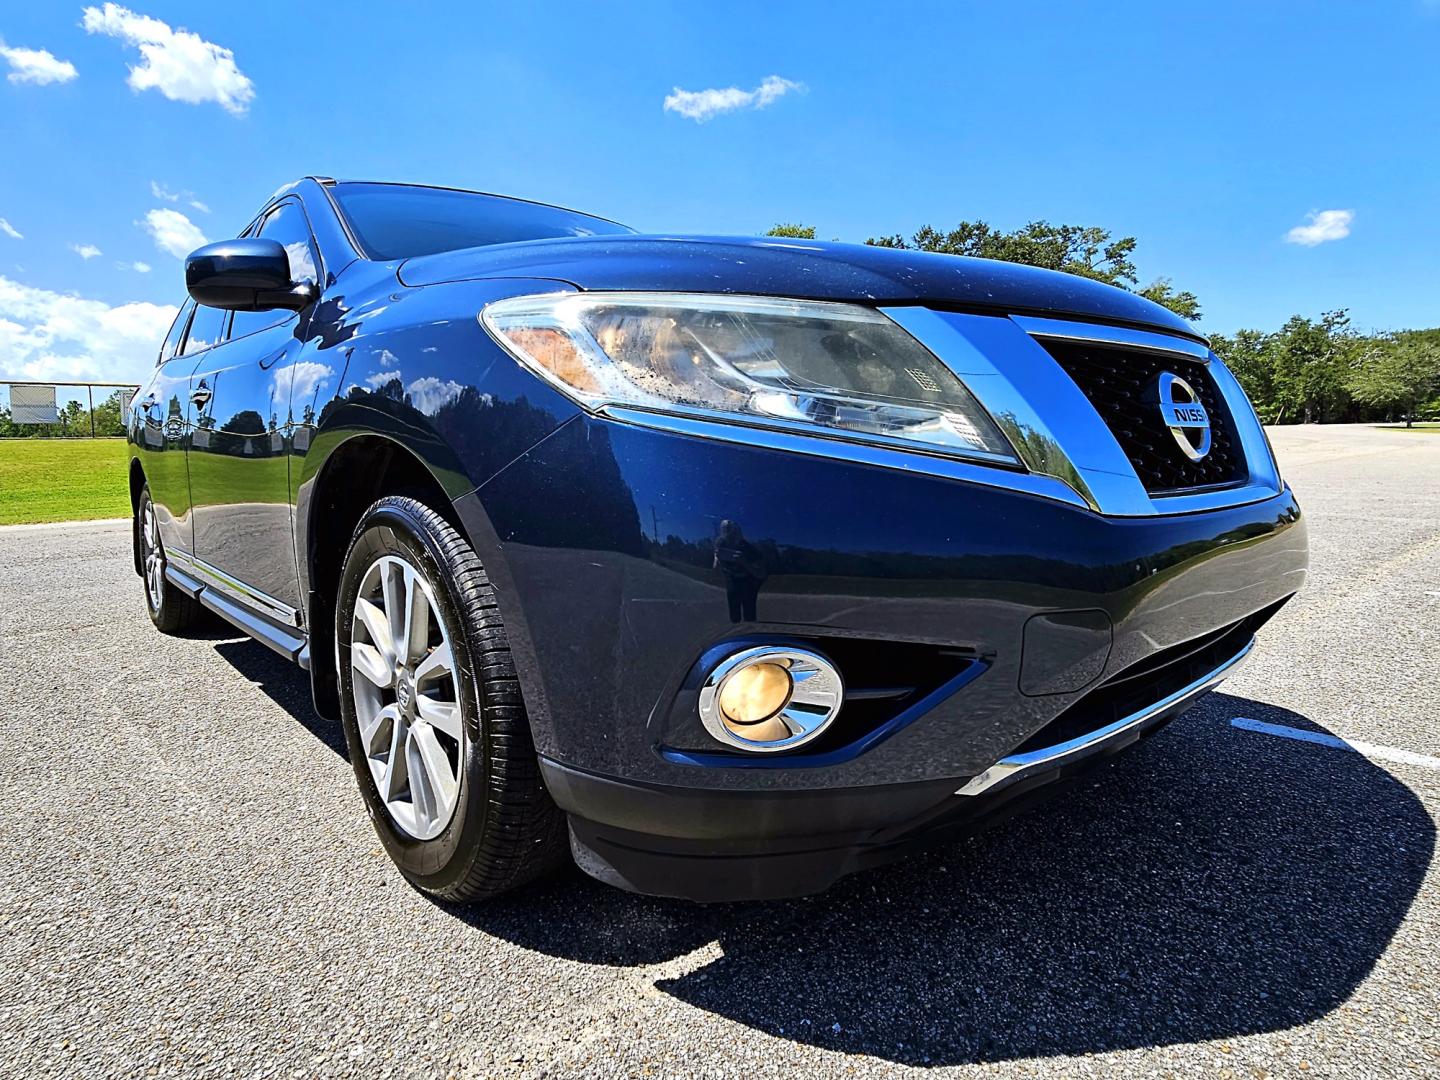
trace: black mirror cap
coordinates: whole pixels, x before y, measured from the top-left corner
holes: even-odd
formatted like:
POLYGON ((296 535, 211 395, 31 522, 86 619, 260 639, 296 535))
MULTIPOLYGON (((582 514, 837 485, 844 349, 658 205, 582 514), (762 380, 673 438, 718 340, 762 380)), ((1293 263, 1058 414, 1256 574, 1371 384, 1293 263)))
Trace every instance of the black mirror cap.
POLYGON ((284 247, 274 240, 255 238, 227 240, 206 245, 191 253, 185 261, 186 286, 190 296, 200 305, 233 311, 258 311, 278 309, 300 310, 314 298, 315 290, 311 282, 296 283, 291 280, 289 261, 284 247))

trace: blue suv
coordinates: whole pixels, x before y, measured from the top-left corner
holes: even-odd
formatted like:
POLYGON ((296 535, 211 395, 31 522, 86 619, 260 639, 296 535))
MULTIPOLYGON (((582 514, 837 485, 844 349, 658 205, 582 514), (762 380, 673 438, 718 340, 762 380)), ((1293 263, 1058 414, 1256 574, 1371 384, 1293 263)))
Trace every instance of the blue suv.
POLYGON ((174 634, 213 612, 308 670, 318 711, 343 723, 357 782, 382 844, 416 887, 449 901, 483 900, 573 858, 586 873, 629 890, 707 900, 792 896, 821 890, 841 875, 994 821, 1171 720, 1246 658, 1258 629, 1303 583, 1305 527, 1252 408, 1232 375, 1185 322, 1144 298, 1077 277, 992 261, 814 241, 641 235, 603 218, 525 201, 445 188, 308 178, 278 190, 239 238, 204 246, 186 260, 187 300, 128 416, 135 562, 156 627, 174 634))

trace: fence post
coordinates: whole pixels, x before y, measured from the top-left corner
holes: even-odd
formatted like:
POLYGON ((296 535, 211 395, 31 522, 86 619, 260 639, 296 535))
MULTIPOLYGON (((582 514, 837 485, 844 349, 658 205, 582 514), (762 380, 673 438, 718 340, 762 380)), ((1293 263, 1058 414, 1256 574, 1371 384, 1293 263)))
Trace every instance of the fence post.
POLYGON ((93 385, 87 385, 87 391, 89 402, 89 414, 92 439, 96 438, 96 434, 93 399, 93 385))

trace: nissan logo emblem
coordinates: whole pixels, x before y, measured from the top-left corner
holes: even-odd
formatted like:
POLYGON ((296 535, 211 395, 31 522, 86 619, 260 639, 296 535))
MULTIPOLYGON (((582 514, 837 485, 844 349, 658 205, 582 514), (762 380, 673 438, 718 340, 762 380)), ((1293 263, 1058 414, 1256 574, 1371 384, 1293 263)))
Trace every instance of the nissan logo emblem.
POLYGON ((1196 392, 1187 382, 1171 372, 1162 372, 1158 378, 1158 400, 1163 422, 1188 460, 1198 462, 1208 454, 1212 445, 1211 423, 1207 413, 1196 392))

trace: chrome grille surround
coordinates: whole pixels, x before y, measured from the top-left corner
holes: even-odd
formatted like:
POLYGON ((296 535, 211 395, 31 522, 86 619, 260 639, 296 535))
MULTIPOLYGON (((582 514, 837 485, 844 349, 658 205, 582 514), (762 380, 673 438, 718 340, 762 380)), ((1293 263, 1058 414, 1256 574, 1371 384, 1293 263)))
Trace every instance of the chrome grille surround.
POLYGON ((999 317, 906 307, 881 309, 955 371, 1000 424, 1032 474, 1062 482, 1090 508, 1110 516, 1151 516, 1207 510, 1260 501, 1284 490, 1258 417, 1231 373, 1204 344, 1189 338, 1132 328, 1026 316, 999 317), (1172 357, 1188 367, 1201 363, 1232 424, 1238 477, 1227 486, 1150 491, 1106 420, 1046 346, 1054 343, 1092 343, 1103 348, 1172 357))

